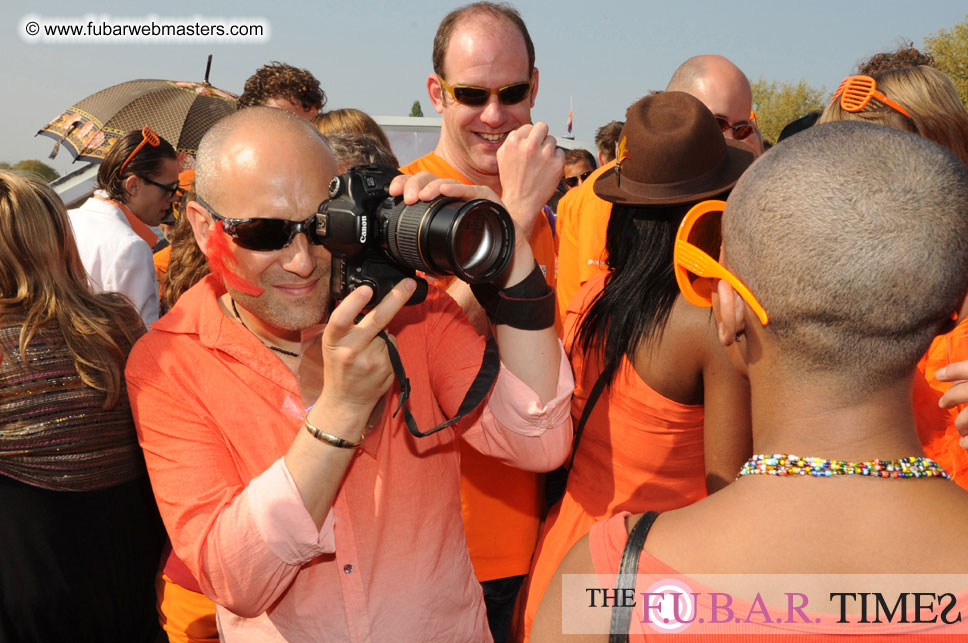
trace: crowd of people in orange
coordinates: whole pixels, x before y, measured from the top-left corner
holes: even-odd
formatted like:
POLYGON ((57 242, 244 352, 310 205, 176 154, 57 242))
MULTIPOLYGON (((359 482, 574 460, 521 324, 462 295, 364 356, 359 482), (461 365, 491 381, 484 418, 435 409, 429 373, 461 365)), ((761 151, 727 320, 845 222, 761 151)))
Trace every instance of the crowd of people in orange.
MULTIPOLYGON (((282 63, 266 64, 247 81, 236 112, 219 120, 202 138, 192 170, 180 171, 176 149, 147 125, 118 139, 99 165, 97 191, 71 211, 37 178, 0 170, 0 542, 0 641, 504 641, 603 640, 609 633, 641 640, 660 633, 621 605, 606 611, 605 631, 574 630, 571 616, 588 595, 569 595, 569 575, 612 578, 609 591, 645 591, 613 575, 965 574, 962 534, 968 531, 968 413, 968 247, 968 113, 950 79, 916 49, 878 55, 843 81, 821 113, 804 114, 771 145, 759 132, 748 77, 722 55, 696 55, 675 70, 663 92, 651 92, 598 131, 596 152, 564 149, 531 114, 540 87, 534 44, 520 15, 510 5, 478 2, 448 13, 437 30, 426 91, 442 125, 435 150, 417 159, 398 159, 380 125, 359 109, 324 110, 326 97, 313 73, 282 63), (492 213, 470 242, 431 229, 429 213, 412 235, 416 256, 400 269, 399 240, 378 213, 388 198, 409 205, 482 201, 492 213), (357 198, 349 240, 363 248, 377 223, 385 236, 359 264, 341 241, 335 200, 358 184, 377 195, 357 198), (473 280, 475 262, 492 254, 504 262, 497 278, 473 280), (374 264, 402 271, 384 290, 364 273, 374 264)), ((963 635, 963 621, 918 619, 893 629, 845 629, 830 606, 814 621, 768 620, 692 633, 807 637, 963 635)), ((952 601, 968 588, 949 578, 952 601)))

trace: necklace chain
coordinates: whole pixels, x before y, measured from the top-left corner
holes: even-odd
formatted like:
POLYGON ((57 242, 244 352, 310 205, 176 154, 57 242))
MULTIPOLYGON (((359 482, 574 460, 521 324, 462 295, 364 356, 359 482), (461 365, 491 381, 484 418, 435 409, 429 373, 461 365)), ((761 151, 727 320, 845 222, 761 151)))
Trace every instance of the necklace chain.
POLYGON ((863 462, 855 462, 782 454, 756 454, 744 464, 737 477, 752 475, 773 475, 777 476, 800 475, 809 475, 815 477, 828 477, 838 475, 858 475, 883 478, 937 478, 950 479, 950 475, 935 461, 921 456, 904 458, 897 460, 876 460, 863 462))
POLYGON ((250 329, 242 319, 237 309, 236 303, 233 298, 230 297, 233 312, 237 319, 243 326, 247 330, 257 337, 269 349, 282 354, 293 357, 299 357, 299 353, 287 350, 267 343, 250 329))

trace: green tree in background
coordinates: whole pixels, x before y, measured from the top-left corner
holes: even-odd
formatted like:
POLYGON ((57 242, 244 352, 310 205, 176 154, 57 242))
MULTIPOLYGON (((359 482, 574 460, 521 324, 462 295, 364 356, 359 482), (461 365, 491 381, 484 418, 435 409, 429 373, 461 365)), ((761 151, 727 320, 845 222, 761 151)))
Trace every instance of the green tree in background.
POLYGON ((412 105, 409 116, 412 117, 423 117, 424 115, 419 100, 415 100, 412 105))
POLYGON ((38 160, 22 160, 11 167, 8 163, 3 163, 0 167, 13 170, 35 174, 49 183, 50 182, 60 177, 60 173, 50 166, 43 162, 38 160))
POLYGON ((0 169, 5 170, 9 170, 13 169, 11 165, 9 163, 5 162, 0 162, 0 169))
POLYGON ((779 135, 785 125, 813 110, 825 108, 827 93, 825 88, 814 88, 801 79, 798 83, 769 81, 761 77, 752 84, 753 105, 756 112, 758 126, 764 139, 772 144, 776 142, 779 135))
POLYGON ((926 37, 924 41, 926 51, 934 57, 939 69, 948 75, 953 79, 963 103, 968 107, 968 14, 963 22, 954 25, 950 30, 941 29, 935 35, 926 37))

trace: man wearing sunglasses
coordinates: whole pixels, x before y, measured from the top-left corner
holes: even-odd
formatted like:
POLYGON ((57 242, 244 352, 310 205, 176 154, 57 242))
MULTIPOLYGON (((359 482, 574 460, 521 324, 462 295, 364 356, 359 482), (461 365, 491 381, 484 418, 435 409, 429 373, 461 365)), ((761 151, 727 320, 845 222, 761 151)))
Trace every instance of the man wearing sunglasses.
POLYGON ((135 305, 146 325, 153 323, 159 317, 159 293, 152 252, 158 236, 148 227, 157 225, 171 212, 172 204, 178 197, 178 179, 179 165, 174 147, 146 126, 142 131, 134 130, 121 137, 111 148, 98 169, 98 189, 81 207, 68 211, 81 259, 95 292, 112 291, 123 293, 135 305))
MULTIPOLYGON (((224 641, 487 640, 485 608, 464 541, 460 509, 458 438, 517 467, 547 471, 565 459, 571 435, 568 405, 573 380, 553 328, 521 330, 499 322, 494 331, 502 365, 486 402, 466 421, 419 439, 411 435, 398 408, 403 387, 395 377, 381 332, 385 327, 407 372, 408 408, 424 431, 454 416, 481 363, 485 344, 450 298, 433 288, 421 304, 404 307, 416 284, 405 278, 369 313, 370 287, 360 287, 336 305, 330 302, 330 253, 317 233, 316 214, 337 168, 326 143, 309 123, 282 110, 254 106, 226 117, 211 129, 200 146, 196 170, 196 198, 184 212, 212 268, 132 350, 125 375, 152 485, 176 553, 217 605, 220 634, 224 641), (321 343, 303 343, 303 335, 325 323, 321 343)), ((390 191, 411 203, 443 194, 459 198, 496 198, 491 189, 438 180, 427 174, 396 179, 390 191)), ((561 167, 546 161, 534 138, 513 134, 507 142, 507 158, 553 185, 561 167)), ((528 244, 517 244, 506 286, 539 280, 528 244)), ((516 217, 535 206, 535 199, 515 188, 505 191, 506 207, 516 217)))
POLYGON ((575 188, 582 184, 592 173, 596 168, 595 157, 587 150, 579 148, 570 150, 565 155, 565 164, 562 182, 568 190, 575 188))
MULTIPOLYGON (((560 314, 564 316, 568 304, 583 284, 595 276, 606 271, 604 254, 606 229, 611 210, 611 204, 599 198, 593 190, 594 180, 608 168, 601 168, 578 188, 569 192, 559 203, 558 215, 559 241, 559 266, 556 296, 560 314)), ((715 116, 725 138, 744 141, 752 147, 755 155, 762 154, 762 143, 752 112, 752 96, 749 81, 740 69, 725 57, 717 55, 699 55, 689 59, 677 68, 665 91, 682 91, 699 99, 715 116)))
MULTIPOLYGON (((500 195, 513 186, 499 170, 498 151, 514 131, 531 123, 531 112, 538 89, 539 73, 535 65, 534 44, 520 15, 507 5, 479 2, 451 12, 440 22, 433 45, 433 73, 426 78, 429 99, 442 118, 440 139, 434 151, 400 169, 409 175, 422 171, 464 183, 488 186, 500 195)), ((462 492, 466 538, 478 578, 482 581, 494 638, 500 642, 506 635, 516 594, 530 563, 539 528, 540 484, 536 474, 513 469, 462 445, 462 492)), ((528 191, 540 191, 537 208, 519 223, 549 284, 554 287, 556 252, 551 224, 540 208, 553 195, 561 170, 551 186, 540 187, 525 173, 519 177, 528 191)), ((439 283, 461 305, 479 332, 484 330, 488 322, 466 283, 447 279, 439 283)))

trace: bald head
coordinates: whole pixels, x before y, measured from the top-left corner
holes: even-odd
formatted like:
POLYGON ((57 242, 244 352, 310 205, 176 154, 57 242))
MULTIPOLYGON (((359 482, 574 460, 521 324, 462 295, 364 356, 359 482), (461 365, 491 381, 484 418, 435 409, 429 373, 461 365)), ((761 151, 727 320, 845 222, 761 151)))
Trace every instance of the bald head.
POLYGON ((224 199, 233 197, 226 192, 235 189, 235 183, 254 178, 266 179, 271 174, 287 168, 295 173, 297 181, 300 175, 319 172, 335 174, 335 162, 325 140, 309 122, 287 111, 268 107, 250 107, 227 116, 215 124, 202 139, 196 159, 196 192, 217 209, 224 199))
POLYGON ((725 57, 717 55, 700 55, 687 60, 675 71, 666 89, 668 91, 681 91, 693 95, 706 105, 714 115, 725 117, 731 123, 743 122, 749 119, 752 108, 752 96, 749 81, 740 69, 725 57))
POLYGON ((775 340, 781 362, 802 373, 827 373, 841 376, 846 395, 874 391, 909 375, 929 344, 960 305, 968 284, 968 172, 958 159, 939 146, 915 135, 866 123, 842 122, 813 127, 769 151, 744 174, 730 196, 723 220, 724 255, 728 265, 759 299, 771 317, 764 331, 775 340))

